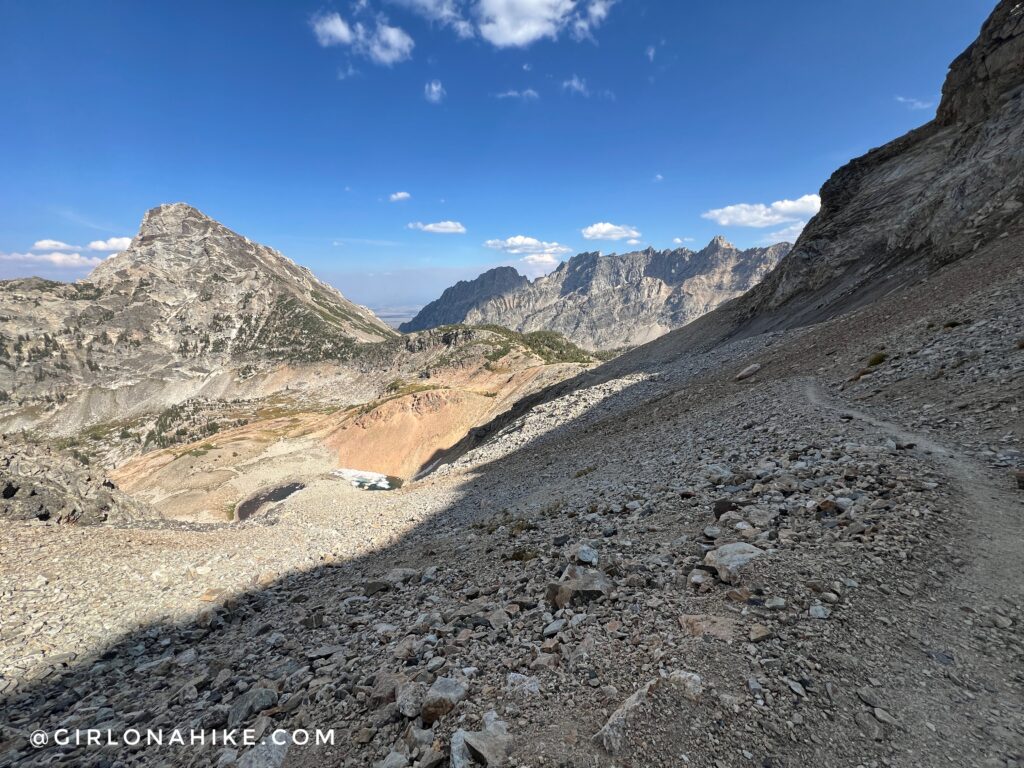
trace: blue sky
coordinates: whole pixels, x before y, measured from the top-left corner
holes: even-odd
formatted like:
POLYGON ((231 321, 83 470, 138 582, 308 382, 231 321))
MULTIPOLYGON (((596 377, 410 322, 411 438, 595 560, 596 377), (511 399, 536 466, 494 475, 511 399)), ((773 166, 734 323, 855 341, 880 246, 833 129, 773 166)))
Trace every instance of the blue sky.
POLYGON ((838 165, 932 118, 949 61, 974 39, 994 0, 861 0, 855 2, 720 0, 363 0, 339 2, 69 2, 0 0, 0 168, 0 278, 29 274, 75 280, 135 232, 144 210, 162 202, 187 201, 246 236, 277 248, 357 300, 379 308, 422 304, 451 282, 504 262, 536 275, 577 251, 704 246, 718 232, 744 248, 793 235, 813 211, 817 189, 838 165))

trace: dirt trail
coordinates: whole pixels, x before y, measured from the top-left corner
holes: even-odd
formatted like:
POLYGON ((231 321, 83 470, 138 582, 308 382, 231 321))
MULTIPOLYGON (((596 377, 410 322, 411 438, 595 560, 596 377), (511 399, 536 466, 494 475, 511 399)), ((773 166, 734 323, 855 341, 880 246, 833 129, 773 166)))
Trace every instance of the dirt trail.
POLYGON ((1018 561, 1019 543, 1024 537, 1024 505, 1019 494, 1010 487, 1007 477, 997 477, 986 468, 954 449, 941 444, 928 436, 907 430, 899 425, 845 404, 834 403, 821 389, 817 382, 810 380, 805 384, 805 395, 812 405, 825 408, 872 425, 887 434, 900 444, 911 444, 935 463, 960 487, 966 506, 967 520, 985 541, 985 547, 974 547, 970 577, 972 581, 970 591, 997 599, 1001 595, 991 593, 997 583, 1003 595, 1008 591, 1019 596, 1024 592, 1024 581, 1018 561))
POLYGON ((887 420, 831 399, 814 380, 807 380, 803 391, 810 405, 869 424, 914 451, 948 478, 963 513, 950 521, 951 563, 935 563, 930 573, 954 564, 961 568, 949 579, 922 590, 910 621, 914 629, 891 646, 893 669, 904 678, 896 704, 907 735, 906 752, 926 765, 955 763, 962 759, 978 760, 984 756, 985 765, 1002 766, 1005 755, 1024 755, 1024 712, 1020 705, 1020 626, 993 625, 993 618, 1006 609, 1017 610, 1024 594, 1024 574, 1019 561, 1020 543, 1024 538, 1024 503, 1009 482, 956 449, 887 420))

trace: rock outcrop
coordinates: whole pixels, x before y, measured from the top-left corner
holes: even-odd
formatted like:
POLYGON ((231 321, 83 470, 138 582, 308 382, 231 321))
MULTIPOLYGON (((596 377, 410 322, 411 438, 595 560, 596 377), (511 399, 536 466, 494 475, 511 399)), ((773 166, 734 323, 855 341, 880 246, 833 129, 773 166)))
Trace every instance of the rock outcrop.
POLYGON ((807 325, 861 306, 901 286, 908 285, 995 240, 1024 232, 1024 4, 1002 1, 987 20, 978 39, 951 64, 935 120, 847 164, 835 172, 821 189, 822 207, 777 269, 730 310, 745 333, 807 325))
MULTIPOLYGON (((427 306, 409 325, 409 329, 427 327, 438 317, 447 322, 500 325, 520 331, 550 330, 559 332, 576 343, 590 349, 612 349, 645 343, 689 322, 755 286, 791 248, 787 243, 740 251, 719 235, 698 253, 685 248, 661 251, 651 249, 623 254, 582 253, 561 264, 556 270, 529 283, 524 277, 518 287, 492 292, 482 289, 474 301, 467 283, 446 290, 440 299, 427 306)), ((484 283, 489 286, 496 278, 490 277, 484 283)), ((497 270, 481 275, 479 282, 497 270)))
POLYGON ((467 314, 475 307, 489 300, 504 296, 529 285, 529 280, 512 267, 503 266, 488 270, 471 281, 460 281, 445 290, 439 298, 423 307, 413 319, 399 326, 400 331, 407 333, 463 322, 467 314))
POLYGON ((115 525, 136 524, 155 519, 159 516, 144 503, 135 500, 120 491, 102 471, 84 464, 80 458, 66 452, 0 437, 0 521, 32 521, 84 525, 107 524, 115 525))

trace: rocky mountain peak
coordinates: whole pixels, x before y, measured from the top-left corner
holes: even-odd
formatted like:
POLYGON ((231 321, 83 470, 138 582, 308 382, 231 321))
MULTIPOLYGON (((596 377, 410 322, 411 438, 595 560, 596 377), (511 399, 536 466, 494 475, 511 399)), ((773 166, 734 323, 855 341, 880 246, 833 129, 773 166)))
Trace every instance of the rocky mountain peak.
MULTIPOLYGON (((110 393, 148 378, 158 400, 165 391, 192 394, 207 378, 225 375, 241 366, 254 370, 287 361, 348 360, 361 353, 360 346, 393 338, 396 334, 369 310, 354 303, 279 252, 245 238, 184 203, 154 207, 145 214, 140 230, 126 250, 102 262, 86 279, 74 284, 24 280, 0 296, 0 353, 36 366, 31 389, 22 383, 19 391, 26 396, 51 391, 58 386, 85 393, 92 385, 110 393), (39 337, 17 345, 17 338, 39 337), (178 375, 190 383, 171 382, 178 375)), ((0 390, 11 392, 17 381, 0 373, 0 390)), ((100 408, 92 403, 82 411, 97 416, 100 408)), ((113 418, 119 411, 113 408, 105 417, 113 418)))
POLYGON ((226 229, 216 221, 189 204, 182 202, 157 205, 145 212, 138 234, 141 237, 148 237, 174 235, 192 235, 215 228, 226 229))
POLYGON ((461 281, 446 289, 438 299, 428 304, 411 320, 401 325, 398 330, 407 333, 461 322, 470 308, 482 302, 509 294, 529 284, 529 280, 511 266, 499 266, 486 271, 473 280, 461 281))
POLYGON ((736 250, 736 247, 732 244, 722 235, 715 235, 706 247, 705 250, 714 250, 723 249, 736 250))
POLYGON ((971 124, 988 118, 1013 98, 1018 99, 1024 60, 1024 3, 1005 0, 996 7, 984 24, 977 40, 952 62, 942 89, 942 98, 937 112, 936 123, 940 125, 971 124))

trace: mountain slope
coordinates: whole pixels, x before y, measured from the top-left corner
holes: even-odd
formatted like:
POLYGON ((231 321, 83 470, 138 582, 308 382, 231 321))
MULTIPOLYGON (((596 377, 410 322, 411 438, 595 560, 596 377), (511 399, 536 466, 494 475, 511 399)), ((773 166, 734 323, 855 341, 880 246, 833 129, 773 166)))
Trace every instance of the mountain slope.
POLYGON ((157 320, 154 338, 185 345, 193 355, 216 348, 237 355, 256 351, 263 355, 287 357, 328 357, 340 353, 352 342, 378 341, 391 337, 394 333, 367 309, 349 302, 340 293, 276 251, 248 240, 189 206, 181 204, 161 205, 147 212, 137 235, 128 249, 100 265, 86 279, 110 300, 123 299, 125 309, 157 320), (210 334, 209 343, 201 334, 210 334))
POLYGON ((523 277, 518 288, 501 290, 488 297, 485 289, 474 301, 466 289, 450 289, 409 324, 418 328, 435 317, 458 318, 458 322, 501 325, 520 331, 553 330, 590 349, 607 349, 644 343, 691 321, 722 303, 750 289, 787 253, 790 246, 784 243, 741 251, 718 236, 698 253, 685 248, 658 252, 652 249, 623 254, 582 253, 561 264, 554 272, 528 283, 523 277))
POLYGON ((822 209, 809 223, 786 258, 755 288, 698 320, 594 371, 596 378, 616 377, 626 371, 651 368, 681 355, 708 349, 726 339, 806 326, 856 310, 892 292, 919 283, 954 262, 998 250, 1002 258, 1024 259, 1024 2, 1002 0, 984 24, 976 41, 951 63, 936 119, 838 168, 821 189, 822 209))
POLYGON ((19 407, 27 423, 48 417, 69 403, 79 412, 72 422, 89 421, 103 411, 107 417, 151 406, 161 408, 212 387, 221 392, 239 372, 248 375, 287 363, 352 359, 372 344, 398 336, 366 308, 357 306, 276 251, 242 237, 189 206, 179 203, 150 209, 128 250, 105 261, 81 282, 66 284, 33 278, 3 282, 0 305, 0 400, 19 407))
POLYGON ((439 298, 423 307, 413 319, 399 326, 399 331, 408 333, 462 322, 472 308, 490 299, 508 294, 527 285, 529 281, 512 267, 502 266, 487 271, 470 281, 460 281, 445 290, 439 298))

